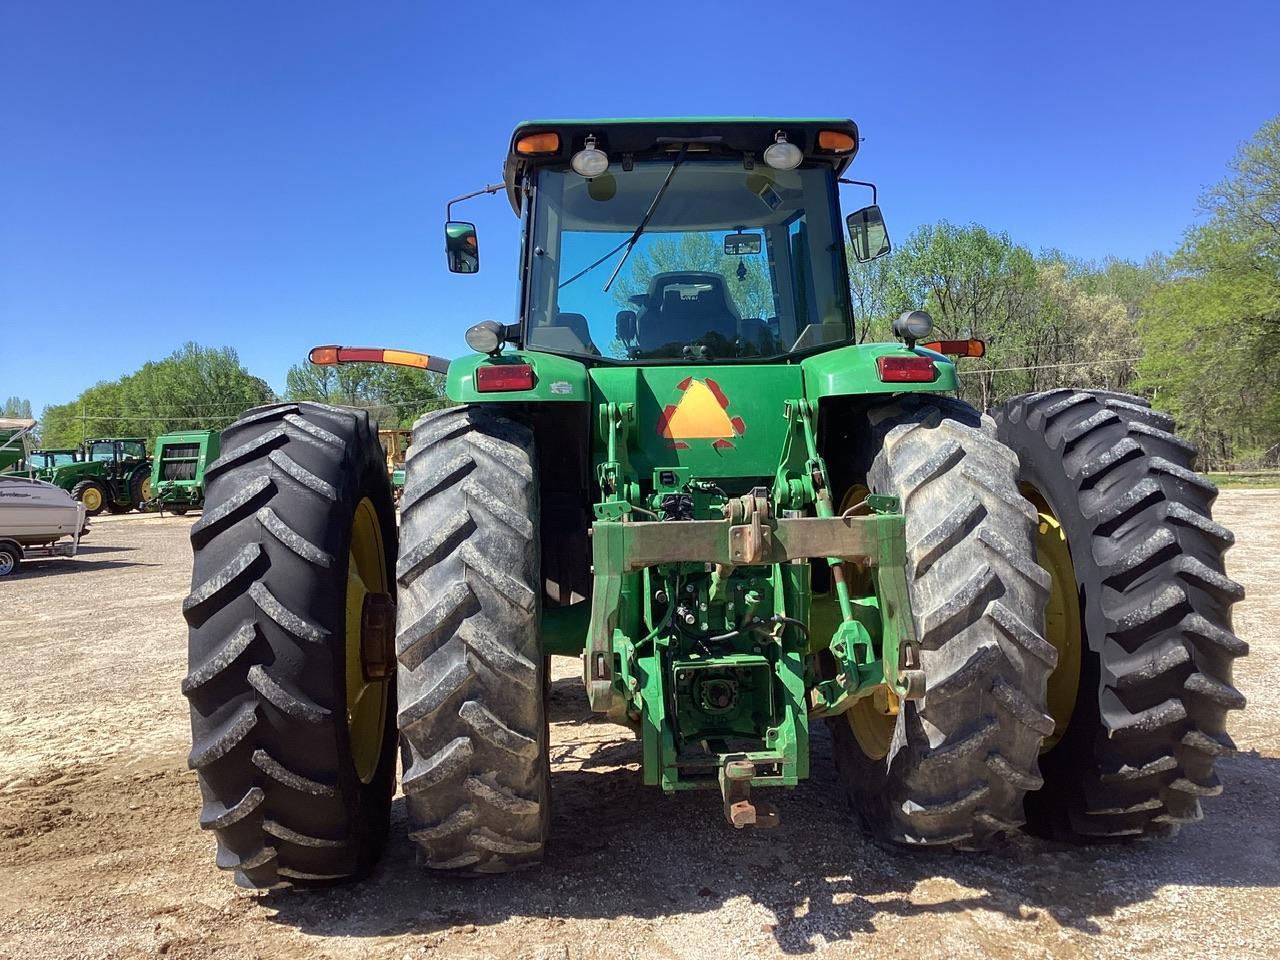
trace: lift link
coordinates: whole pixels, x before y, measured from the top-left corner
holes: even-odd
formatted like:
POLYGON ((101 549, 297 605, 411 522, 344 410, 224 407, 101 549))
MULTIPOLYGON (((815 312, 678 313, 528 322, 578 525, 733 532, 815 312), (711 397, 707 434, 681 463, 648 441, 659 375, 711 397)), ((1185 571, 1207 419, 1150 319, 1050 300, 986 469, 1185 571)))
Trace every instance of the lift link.
MULTIPOLYGON (((879 540, 878 554, 870 563, 880 611, 881 655, 879 664, 871 663, 872 640, 862 620, 863 604, 852 601, 845 569, 845 556, 827 555, 842 621, 829 647, 840 669, 836 678, 819 684, 811 693, 811 716, 830 716, 846 711, 860 697, 870 695, 883 683, 885 699, 891 707, 896 699, 921 699, 925 694, 925 678, 921 665, 906 581, 905 524, 897 497, 870 494, 866 501, 873 514, 885 520, 889 528, 879 540)), ((791 436, 801 435, 806 456, 805 468, 815 510, 820 518, 850 521, 855 517, 835 517, 825 462, 818 451, 812 404, 803 399, 789 401, 784 410, 792 426, 791 436)))

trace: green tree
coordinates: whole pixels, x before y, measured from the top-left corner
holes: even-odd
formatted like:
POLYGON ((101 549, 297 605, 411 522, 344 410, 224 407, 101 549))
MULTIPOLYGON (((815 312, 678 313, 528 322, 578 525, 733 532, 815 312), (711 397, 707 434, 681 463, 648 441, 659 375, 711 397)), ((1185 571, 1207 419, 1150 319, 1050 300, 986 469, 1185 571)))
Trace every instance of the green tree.
POLYGON ((274 400, 274 393, 265 381, 248 373, 232 348, 208 348, 189 343, 163 360, 147 362, 140 369, 117 380, 95 384, 70 403, 46 406, 42 415, 42 444, 51 447, 73 446, 92 436, 141 436, 150 440, 163 433, 183 429, 222 429, 246 409, 274 400))
POLYGON ((1014 244, 1006 234, 993 232, 978 224, 960 227, 944 221, 918 228, 896 250, 886 283, 886 304, 926 308, 934 317, 936 335, 943 338, 979 337, 989 345, 986 359, 966 365, 960 393, 983 409, 991 405, 1017 381, 996 371, 1007 366, 1024 366, 1029 355, 1028 345, 1037 343, 1044 334, 1045 316, 1038 310, 1037 271, 1035 259, 1027 248, 1014 244))
POLYGON ((1141 325, 1144 353, 1139 369, 1143 386, 1153 394, 1155 405, 1174 414, 1200 446, 1205 463, 1221 465, 1233 463, 1273 465, 1280 460, 1280 364, 1275 363, 1273 346, 1280 331, 1280 115, 1267 121, 1256 135, 1240 147, 1225 179, 1205 192, 1200 203, 1207 220, 1191 228, 1173 259, 1171 279, 1146 297, 1141 325))
POLYGON ((32 415, 31 403, 28 399, 12 396, 5 400, 3 406, 0 410, 0 417, 30 419, 32 415))
POLYGON ((384 429, 407 428, 423 413, 444 404, 443 379, 440 375, 420 369, 372 363, 360 363, 323 366, 304 363, 290 367, 286 377, 286 398, 293 400, 303 400, 366 408, 384 429))

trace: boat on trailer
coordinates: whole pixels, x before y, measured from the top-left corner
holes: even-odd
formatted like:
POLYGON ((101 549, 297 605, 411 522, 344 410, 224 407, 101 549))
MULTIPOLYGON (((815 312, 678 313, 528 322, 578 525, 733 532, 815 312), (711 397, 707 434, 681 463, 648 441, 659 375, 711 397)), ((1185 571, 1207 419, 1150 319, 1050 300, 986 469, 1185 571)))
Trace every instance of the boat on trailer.
POLYGON ((0 476, 0 577, 12 573, 21 560, 53 556, 75 557, 80 539, 85 529, 85 506, 59 487, 43 481, 20 476, 0 476))

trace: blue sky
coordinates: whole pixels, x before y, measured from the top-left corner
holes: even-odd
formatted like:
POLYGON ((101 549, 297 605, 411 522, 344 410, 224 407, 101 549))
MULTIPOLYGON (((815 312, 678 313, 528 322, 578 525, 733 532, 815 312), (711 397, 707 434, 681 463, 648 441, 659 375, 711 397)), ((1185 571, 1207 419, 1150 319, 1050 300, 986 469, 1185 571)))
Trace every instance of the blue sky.
POLYGON ((517 223, 501 196, 479 198, 458 209, 479 226, 484 259, 481 275, 460 278, 445 271, 441 235, 445 199, 497 179, 511 127, 535 117, 722 114, 852 116, 866 137, 853 175, 875 180, 895 237, 935 219, 981 222, 1035 248, 1054 246, 1084 257, 1138 256, 1177 245, 1203 186, 1220 178, 1236 145, 1280 108, 1280 3, 917 3, 514 4, 207 2, 0 2, 0 396, 25 395, 38 409, 170 352, 187 339, 236 348, 247 367, 281 389, 285 371, 315 343, 389 344, 456 356, 467 325, 487 317, 511 320, 515 298, 517 223))

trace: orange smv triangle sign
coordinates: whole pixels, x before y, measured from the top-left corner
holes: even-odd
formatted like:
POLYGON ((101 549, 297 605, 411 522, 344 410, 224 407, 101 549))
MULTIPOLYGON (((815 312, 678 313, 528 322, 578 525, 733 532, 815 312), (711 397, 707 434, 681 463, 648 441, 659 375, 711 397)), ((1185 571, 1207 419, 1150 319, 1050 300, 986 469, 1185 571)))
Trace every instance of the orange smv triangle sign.
POLYGON ((733 438, 736 434, 733 423, 708 386, 703 382, 695 379, 690 382, 679 402, 664 424, 661 434, 673 440, 733 438))
POLYGON ((688 376, 676 387, 683 393, 678 403, 667 405, 659 419, 657 426, 659 435, 671 440, 675 449, 688 449, 687 440, 712 439, 714 448, 721 449, 733 447, 731 439, 744 433, 745 425, 740 417, 730 417, 727 412, 728 400, 716 382, 709 378, 702 382, 688 376))

